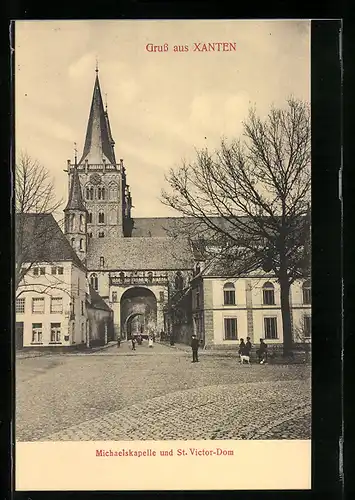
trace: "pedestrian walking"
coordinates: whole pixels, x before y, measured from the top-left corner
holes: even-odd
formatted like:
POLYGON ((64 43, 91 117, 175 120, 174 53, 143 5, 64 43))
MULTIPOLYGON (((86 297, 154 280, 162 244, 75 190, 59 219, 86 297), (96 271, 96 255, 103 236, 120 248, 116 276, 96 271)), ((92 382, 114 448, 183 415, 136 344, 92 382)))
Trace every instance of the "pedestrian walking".
POLYGON ((241 337, 240 342, 238 350, 239 355, 243 355, 244 353, 245 347, 245 343, 243 337, 242 339, 241 337))
POLYGON ((132 350, 136 350, 136 339, 133 335, 132 340, 132 350))
POLYGON ((153 337, 151 336, 149 336, 149 339, 148 344, 149 348, 152 348, 153 346, 153 337))
POLYGON ((192 335, 191 345, 192 351, 192 358, 193 356, 192 362, 198 362, 198 354, 199 342, 196 336, 197 335, 192 335))
POLYGON ((117 346, 119 349, 121 342, 121 341, 120 337, 118 337, 117 340, 117 346))
POLYGON ((257 352, 259 363, 260 364, 265 364, 267 361, 267 345, 262 338, 261 340, 260 338, 260 346, 257 352))
POLYGON ((245 350, 245 355, 250 356, 250 353, 252 349, 252 345, 250 339, 250 337, 247 337, 246 340, 245 347, 244 352, 245 350))

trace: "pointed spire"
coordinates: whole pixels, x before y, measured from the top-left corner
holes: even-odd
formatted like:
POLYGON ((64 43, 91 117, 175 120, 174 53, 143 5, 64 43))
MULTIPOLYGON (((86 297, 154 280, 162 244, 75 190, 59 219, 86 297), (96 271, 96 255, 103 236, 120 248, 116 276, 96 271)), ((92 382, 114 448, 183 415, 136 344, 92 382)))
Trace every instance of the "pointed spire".
POLYGON ((71 183, 69 197, 68 202, 64 210, 65 211, 71 210, 75 210, 86 211, 86 209, 83 201, 80 183, 77 167, 76 163, 73 169, 72 179, 71 183))
POLYGON ((90 164, 102 164, 103 160, 111 164, 116 164, 113 146, 113 141, 111 137, 107 115, 105 111, 101 92, 98 74, 98 65, 96 68, 96 75, 90 112, 83 154, 79 162, 80 165, 87 159, 90 164))

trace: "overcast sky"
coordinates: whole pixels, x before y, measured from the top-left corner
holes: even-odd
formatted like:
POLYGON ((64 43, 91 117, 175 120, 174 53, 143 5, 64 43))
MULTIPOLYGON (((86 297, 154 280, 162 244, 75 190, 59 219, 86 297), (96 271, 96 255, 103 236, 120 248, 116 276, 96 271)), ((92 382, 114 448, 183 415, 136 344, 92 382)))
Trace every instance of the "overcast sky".
POLYGON ((16 150, 23 150, 48 168, 54 179, 59 198, 67 199, 67 175, 63 172, 68 158, 73 159, 75 141, 81 154, 84 142, 95 77, 96 57, 99 62, 99 75, 103 97, 106 93, 112 132, 115 142, 116 159, 124 158, 134 206, 133 217, 179 215, 159 202, 165 172, 181 163, 181 159, 193 160, 194 148, 207 147, 212 150, 218 147, 221 136, 232 138, 241 134, 241 121, 246 118, 250 104, 256 105, 259 114, 265 115, 272 104, 283 105, 290 94, 302 99, 310 100, 310 22, 304 21, 21 21, 16 23, 15 46, 16 79, 15 83, 16 129, 16 150), (194 42, 235 42, 237 50, 233 52, 192 52, 194 42), (169 43, 169 52, 148 53, 145 48, 147 43, 160 44, 169 43), (190 46, 188 53, 173 53, 174 44, 190 46))

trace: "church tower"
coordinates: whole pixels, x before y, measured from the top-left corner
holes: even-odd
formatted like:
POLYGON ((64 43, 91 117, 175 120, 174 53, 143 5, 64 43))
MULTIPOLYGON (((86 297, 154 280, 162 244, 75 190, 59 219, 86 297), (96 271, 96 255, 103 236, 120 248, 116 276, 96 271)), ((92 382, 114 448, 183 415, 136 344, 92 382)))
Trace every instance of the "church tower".
MULTIPOLYGON (((83 152, 77 167, 77 172, 80 183, 87 212, 87 230, 88 238, 122 237, 131 235, 132 227, 131 210, 132 202, 129 187, 126 180, 126 173, 122 158, 117 163, 114 148, 115 143, 112 137, 108 114, 103 103, 98 73, 98 68, 96 68, 96 75, 83 152)), ((72 184, 75 171, 74 165, 68 165, 69 184, 72 184)))
POLYGON ((87 251, 87 211, 83 202, 81 189, 76 161, 75 162, 71 176, 72 176, 71 185, 70 185, 68 202, 64 210, 64 231, 68 239, 81 261, 85 263, 87 251))

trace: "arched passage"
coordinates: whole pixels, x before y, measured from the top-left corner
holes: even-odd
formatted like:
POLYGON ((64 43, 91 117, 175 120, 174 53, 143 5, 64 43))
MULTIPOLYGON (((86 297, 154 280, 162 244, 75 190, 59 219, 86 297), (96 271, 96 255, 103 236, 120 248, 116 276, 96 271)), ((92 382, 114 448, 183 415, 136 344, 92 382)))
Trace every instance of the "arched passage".
POLYGON ((138 313, 132 313, 126 318, 125 323, 125 330, 129 339, 133 336, 131 335, 139 334, 143 334, 144 332, 144 323, 145 323, 144 319, 144 314, 138 313))
POLYGON ((124 292, 121 298, 121 331, 125 338, 131 338, 132 335, 140 333, 144 335, 155 332, 157 327, 157 301, 153 292, 147 288, 141 287, 133 287, 124 292))

